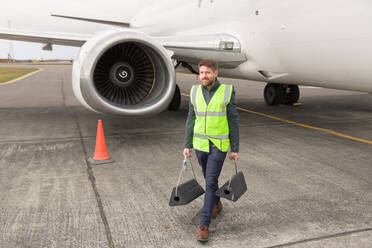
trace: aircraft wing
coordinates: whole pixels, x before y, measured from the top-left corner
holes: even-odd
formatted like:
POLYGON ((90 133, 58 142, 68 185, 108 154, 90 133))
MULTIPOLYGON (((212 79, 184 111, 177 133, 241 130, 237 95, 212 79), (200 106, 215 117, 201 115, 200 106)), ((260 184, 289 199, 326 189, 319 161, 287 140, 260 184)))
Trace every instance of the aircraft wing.
MULTIPOLYGON (((246 57, 241 51, 241 47, 239 41, 234 37, 228 34, 210 34, 206 35, 190 35, 180 36, 152 37, 167 49, 171 51, 172 58, 180 61, 187 62, 191 64, 197 64, 202 58, 212 58, 219 61, 221 67, 228 68, 234 68, 245 61, 246 61, 246 57)), ((42 43, 46 45, 42 48, 45 50, 52 50, 52 45, 60 45, 78 47, 80 47, 94 35, 82 34, 58 33, 52 33, 7 29, 0 29, 0 39, 42 43)))
POLYGON ((0 39, 12 40, 30 42, 43 43, 50 46, 54 44, 56 45, 60 45, 77 47, 81 47, 92 35, 87 35, 60 33, 49 33, 33 31, 18 30, 6 29, 0 29, 0 39))

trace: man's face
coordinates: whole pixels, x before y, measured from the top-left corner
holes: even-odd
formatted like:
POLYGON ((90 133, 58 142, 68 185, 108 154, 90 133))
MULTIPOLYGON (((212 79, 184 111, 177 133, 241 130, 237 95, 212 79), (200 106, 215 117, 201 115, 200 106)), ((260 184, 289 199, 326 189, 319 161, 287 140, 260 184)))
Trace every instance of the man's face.
POLYGON ((205 66, 201 66, 199 69, 199 79, 203 86, 208 87, 209 87, 214 84, 215 81, 218 75, 218 71, 214 71, 210 68, 205 66))

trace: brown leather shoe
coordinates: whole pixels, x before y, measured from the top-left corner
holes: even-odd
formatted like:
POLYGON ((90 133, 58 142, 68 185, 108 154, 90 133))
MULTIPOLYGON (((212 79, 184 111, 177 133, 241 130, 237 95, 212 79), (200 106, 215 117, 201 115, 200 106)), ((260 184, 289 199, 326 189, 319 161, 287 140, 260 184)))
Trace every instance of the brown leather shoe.
POLYGON ((207 226, 200 226, 199 231, 197 235, 197 240, 201 242, 207 242, 209 239, 209 227, 207 226))
POLYGON ((212 212, 212 216, 210 217, 215 218, 216 218, 218 214, 219 214, 223 207, 222 208, 222 203, 220 200, 218 203, 214 205, 212 212))

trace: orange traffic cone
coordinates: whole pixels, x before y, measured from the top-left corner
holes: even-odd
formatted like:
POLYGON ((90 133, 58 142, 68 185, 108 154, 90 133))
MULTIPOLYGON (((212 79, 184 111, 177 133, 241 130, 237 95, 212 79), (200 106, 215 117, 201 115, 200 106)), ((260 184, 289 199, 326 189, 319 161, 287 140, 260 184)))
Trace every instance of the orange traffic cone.
POLYGON ((104 134, 102 122, 103 121, 99 120, 98 123, 96 139, 95 152, 93 158, 90 158, 89 161, 90 163, 95 164, 102 164, 114 162, 110 157, 107 151, 104 134))

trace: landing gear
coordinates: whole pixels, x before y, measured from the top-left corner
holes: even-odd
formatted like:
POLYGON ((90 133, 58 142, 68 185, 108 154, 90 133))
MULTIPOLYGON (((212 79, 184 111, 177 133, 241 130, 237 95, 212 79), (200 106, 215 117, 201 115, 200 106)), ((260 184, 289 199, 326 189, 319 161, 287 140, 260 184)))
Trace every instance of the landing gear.
POLYGON ((265 86, 264 93, 264 98, 267 105, 277 105, 281 103, 283 98, 283 89, 280 84, 277 84, 269 83, 265 86))
POLYGON ((285 104, 292 105, 298 102, 300 94, 298 85, 288 85, 272 83, 268 83, 265 87, 264 92, 264 98, 267 105, 272 105, 285 104))
POLYGON ((176 85, 176 87, 173 98, 168 108, 168 110, 173 111, 175 111, 179 110, 181 103, 181 97, 180 90, 178 85, 176 85))
POLYGON ((288 85, 285 89, 284 100, 283 98, 283 103, 290 105, 292 105, 298 102, 300 95, 299 87, 296 85, 288 85))

